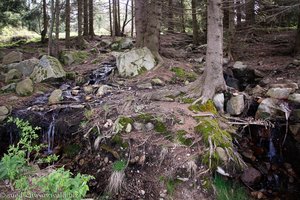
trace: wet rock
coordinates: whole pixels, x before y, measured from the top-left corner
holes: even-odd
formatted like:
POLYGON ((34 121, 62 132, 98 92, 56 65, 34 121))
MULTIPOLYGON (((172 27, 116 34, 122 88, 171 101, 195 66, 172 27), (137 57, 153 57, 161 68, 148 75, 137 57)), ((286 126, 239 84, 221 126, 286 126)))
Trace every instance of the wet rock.
POLYGON ((213 100, 214 104, 219 112, 223 113, 224 111, 224 104, 225 98, 223 93, 218 93, 220 94, 216 94, 213 98, 213 100))
POLYGON ((50 96, 48 100, 49 104, 54 104, 58 103, 63 99, 62 95, 62 91, 63 90, 57 89, 53 91, 50 96))
POLYGON ((289 96, 293 89, 291 88, 270 88, 267 93, 267 96, 277 99, 288 99, 289 96))
POLYGON ((137 85, 137 88, 142 89, 152 89, 153 88, 151 83, 143 83, 145 84, 141 84, 137 85))
POLYGON ((97 91, 97 92, 96 96, 100 97, 111 92, 112 91, 112 87, 107 85, 104 85, 100 86, 100 87, 97 91))
POLYGON ((162 80, 158 78, 155 78, 151 80, 151 82, 153 85, 164 86, 165 84, 162 80))
POLYGON ((66 73, 63 68, 61 64, 56 58, 49 56, 44 55, 40 60, 39 63, 34 69, 30 77, 32 78, 34 82, 39 82, 52 78, 62 78, 66 76, 66 73))
POLYGON ((16 85, 16 83, 13 83, 9 84, 5 86, 4 85, 1 89, 2 92, 8 92, 15 91, 16 85))
POLYGON ((146 130, 149 131, 153 130, 154 129, 154 125, 150 122, 148 122, 145 126, 146 130))
POLYGON ((272 120, 281 119, 285 119, 285 113, 281 105, 280 107, 281 102, 277 99, 267 98, 263 100, 262 101, 259 105, 256 113, 255 116, 256 119, 265 119, 272 120))
POLYGON ((243 112, 245 105, 244 100, 244 96, 241 94, 234 94, 227 103, 227 112, 231 115, 239 115, 243 112))
POLYGON ((20 79, 22 76, 21 72, 15 69, 10 69, 12 70, 9 70, 7 74, 5 76, 5 82, 7 83, 11 82, 16 79, 20 79))
POLYGON ((16 88, 16 93, 21 96, 28 96, 32 94, 34 90, 33 83, 31 79, 29 78, 27 78, 21 81, 22 82, 17 83, 16 88))
POLYGON ((116 58, 116 62, 118 71, 120 75, 120 76, 127 77, 132 77, 140 74, 146 71, 150 70, 154 68, 156 64, 154 56, 148 48, 144 47, 145 48, 131 50, 131 51, 123 53, 120 53, 116 58))
POLYGON ((216 150, 217 153, 221 160, 226 163, 228 161, 228 157, 225 150, 221 147, 217 147, 216 150))
POLYGON ((25 60, 19 63, 15 64, 11 64, 7 66, 8 70, 12 69, 16 69, 21 72, 23 76, 28 77, 26 76, 30 76, 30 75, 33 71, 36 65, 37 66, 39 64, 39 60, 35 58, 30 58, 32 59, 25 60))
POLYGON ((300 104, 300 94, 299 93, 295 93, 290 95, 289 94, 288 100, 294 103, 300 104))
POLYGON ((145 125, 142 123, 138 122, 134 122, 133 125, 134 129, 138 131, 140 131, 144 129, 145 125))
POLYGON ((3 57, 2 63, 5 65, 5 64, 9 64, 18 62, 22 61, 23 57, 23 53, 14 51, 13 51, 9 53, 3 57))
POLYGON ((244 183, 250 186, 260 181, 261 177, 261 173, 259 171, 252 167, 251 167, 247 169, 246 169, 243 174, 242 173, 241 179, 244 183))

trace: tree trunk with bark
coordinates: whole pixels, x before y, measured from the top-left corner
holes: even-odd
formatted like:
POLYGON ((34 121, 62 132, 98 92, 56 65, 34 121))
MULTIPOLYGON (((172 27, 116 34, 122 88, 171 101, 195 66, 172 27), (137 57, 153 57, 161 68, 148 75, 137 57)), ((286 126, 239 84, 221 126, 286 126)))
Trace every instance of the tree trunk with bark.
POLYGON ((237 14, 236 12, 237 22, 237 27, 240 28, 241 26, 242 12, 242 7, 241 0, 237 0, 236 3, 236 10, 237 14))
POLYGON ((246 23, 247 25, 251 25, 255 23, 255 0, 248 0, 246 3, 246 23))
POLYGON ((125 35, 125 28, 128 23, 127 19, 128 17, 128 10, 129 0, 126 1, 125 10, 125 14, 123 23, 122 28, 122 32, 121 30, 122 35, 125 35))
POLYGON ((43 0, 43 29, 41 33, 41 42, 44 43, 46 42, 46 37, 48 30, 48 24, 47 9, 47 5, 46 0, 43 0))
POLYGON ((65 32, 66 36, 64 37, 66 37, 65 44, 67 49, 69 49, 71 45, 70 44, 70 8, 71 10, 70 5, 70 0, 66 0, 66 25, 65 30, 66 28, 65 32))
POLYGON ((195 103, 199 101, 203 103, 210 99, 212 99, 216 92, 223 91, 227 88, 225 82, 223 75, 223 22, 223 17, 221 5, 222 5, 222 0, 208 0, 207 9, 208 24, 207 37, 206 66, 203 75, 199 78, 192 84, 188 88, 193 94, 193 96, 199 96, 201 97, 194 102, 195 103))
POLYGON ((110 27, 110 34, 112 37, 113 33, 113 29, 112 18, 112 11, 111 4, 111 0, 109 0, 109 13, 110 27))
POLYGON ((59 30, 60 20, 59 22, 60 16, 60 0, 56 0, 55 5, 55 40, 54 44, 55 44, 54 52, 54 56, 57 57, 59 56, 59 30))
POLYGON ((228 6, 228 19, 229 17, 228 22, 228 39, 227 52, 229 60, 233 60, 232 49, 232 47, 234 42, 235 32, 235 12, 234 1, 229 1, 228 6))
POLYGON ((54 9, 54 0, 51 0, 50 5, 51 3, 50 8, 50 12, 51 20, 49 33, 48 38, 49 38, 48 45, 48 55, 52 56, 54 55, 53 46, 54 46, 53 43, 53 38, 54 22, 55 15, 54 11, 55 7, 54 9))
POLYGON ((197 18, 197 5, 196 0, 192 0, 192 19, 193 35, 193 43, 196 45, 200 44, 199 43, 199 28, 197 18))
POLYGON ((78 6, 78 43, 77 43, 80 49, 81 47, 82 49, 83 43, 82 28, 82 23, 83 19, 81 18, 83 18, 82 13, 83 6, 82 2, 83 4, 82 0, 77 0, 78 6))
POLYGON ((298 9, 298 19, 297 32, 296 37, 295 52, 296 54, 300 54, 300 6, 298 9))
POLYGON ((184 33, 185 33, 185 28, 186 30, 185 25, 185 9, 184 0, 181 0, 180 3, 181 8, 180 9, 181 26, 181 32, 184 33))
POLYGON ((92 40, 95 35, 94 30, 94 13, 93 8, 94 10, 93 0, 89 0, 89 35, 91 38, 92 40))
POLYGON ((174 9, 173 6, 173 0, 168 0, 168 31, 170 32, 174 32, 174 28, 173 9, 174 9))
POLYGON ((131 36, 133 39, 134 33, 134 0, 131 0, 131 36))
POLYGON ((88 12, 88 0, 83 0, 83 19, 84 17, 83 22, 84 20, 83 25, 83 34, 84 36, 88 36, 89 27, 87 26, 89 25, 88 22, 89 17, 88 12))

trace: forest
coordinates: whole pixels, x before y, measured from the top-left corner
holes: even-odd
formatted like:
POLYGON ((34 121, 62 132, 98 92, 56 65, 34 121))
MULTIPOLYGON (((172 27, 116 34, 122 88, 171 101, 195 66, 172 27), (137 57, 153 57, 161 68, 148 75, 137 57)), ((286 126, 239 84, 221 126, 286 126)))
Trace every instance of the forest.
POLYGON ((139 200, 235 200, 268 199, 297 200, 300 194, 300 90, 300 0, 0 0, 0 199, 51 199, 139 200))

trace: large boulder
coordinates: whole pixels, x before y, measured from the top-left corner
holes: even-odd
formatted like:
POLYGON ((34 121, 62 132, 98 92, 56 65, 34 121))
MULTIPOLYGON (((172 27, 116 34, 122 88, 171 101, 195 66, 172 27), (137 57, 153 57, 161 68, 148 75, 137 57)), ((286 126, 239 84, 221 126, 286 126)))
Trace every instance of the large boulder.
POLYGON ((23 76, 28 77, 26 76, 30 76, 30 75, 33 71, 36 65, 37 66, 39 64, 39 60, 35 58, 30 58, 32 59, 25 60, 19 63, 15 63, 13 64, 7 65, 8 70, 12 69, 16 69, 21 72, 23 76))
POLYGON ((294 103, 299 104, 300 104, 300 94, 299 93, 295 93, 291 95, 289 95, 288 100, 294 103))
POLYGON ((277 99, 267 98, 263 100, 258 107, 255 117, 257 119, 273 120, 280 119, 285 119, 285 103, 277 99))
POLYGON ((11 69, 5 76, 5 82, 8 83, 14 81, 12 80, 20 79, 22 76, 21 72, 15 69, 11 69))
POLYGON ((27 96, 32 94, 34 90, 33 83, 31 79, 29 78, 27 78, 22 81, 18 83, 17 82, 16 89, 16 93, 21 96, 27 96))
POLYGON ((50 56, 45 55, 40 59, 39 63, 34 69, 30 77, 31 77, 34 82, 41 82, 48 79, 55 78, 62 78, 66 76, 66 73, 63 68, 60 62, 55 58, 50 56))
POLYGON ((135 49, 128 52, 122 53, 117 56, 117 66, 119 74, 124 77, 132 77, 140 74, 146 71, 150 70, 154 68, 156 64, 154 56, 148 48, 144 47, 145 48, 135 49))
POLYGON ((23 53, 15 51, 13 51, 4 56, 2 62, 4 65, 18 62, 22 61, 23 57, 23 53))
POLYGON ((65 65, 70 65, 74 63, 79 64, 83 62, 89 57, 89 53, 85 51, 66 51, 62 52, 62 53, 60 57, 61 62, 65 65))

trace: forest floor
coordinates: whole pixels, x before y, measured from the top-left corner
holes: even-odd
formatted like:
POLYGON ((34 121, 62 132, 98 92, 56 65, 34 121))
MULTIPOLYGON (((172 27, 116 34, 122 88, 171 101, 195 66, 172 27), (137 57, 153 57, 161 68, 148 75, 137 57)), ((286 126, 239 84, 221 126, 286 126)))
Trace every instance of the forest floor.
MULTIPOLYGON (((164 63, 162 67, 131 79, 126 79, 116 76, 110 77, 109 84, 114 85, 110 94, 103 97, 101 106, 93 106, 92 102, 84 104, 91 106, 93 115, 88 120, 90 127, 79 130, 79 134, 71 134, 68 144, 75 143, 80 144, 81 151, 72 158, 62 154, 63 148, 59 144, 56 150, 63 157, 56 165, 65 166, 75 172, 87 173, 93 175, 96 179, 91 181, 90 185, 91 191, 90 197, 100 196, 104 199, 107 194, 104 190, 107 186, 113 162, 123 157, 129 160, 129 164, 125 171, 126 176, 123 188, 118 194, 107 198, 111 199, 168 199, 181 200, 215 199, 214 189, 209 181, 210 174, 206 173, 207 167, 201 163, 199 157, 206 149, 203 143, 201 136, 194 133, 194 128, 197 124, 193 112, 188 109, 190 104, 184 103, 181 97, 174 99, 158 99, 150 95, 159 92, 173 91, 188 84, 187 79, 179 79, 171 69, 175 67, 183 68, 188 72, 194 72, 199 76, 203 71, 203 62, 198 60, 205 57, 205 46, 195 47, 190 45, 193 39, 185 34, 166 34, 161 37, 161 54, 164 58, 164 63), (134 119, 141 117, 141 113, 148 114, 154 118, 149 121, 160 119, 165 123, 165 130, 158 134, 156 130, 149 129, 148 131, 136 130, 121 135, 121 143, 128 143, 129 147, 112 147, 109 134, 112 127, 105 126, 110 120, 114 121, 121 116, 125 116, 134 119), (102 134, 107 136, 100 145, 100 150, 95 150, 94 135, 84 136, 92 125, 100 128, 102 134), (175 140, 170 140, 168 134, 175 134, 181 130, 185 130, 188 138, 192 139, 193 144, 188 146, 180 144, 174 135, 175 140), (142 84, 149 83, 154 78, 158 78, 163 81, 163 85, 155 85, 150 89, 138 87, 142 84)), ((293 62, 292 49, 295 31, 274 32, 257 31, 238 32, 233 50, 233 57, 235 61, 241 61, 251 68, 260 70, 273 83, 284 80, 296 82, 300 86, 300 74, 297 68, 289 68, 288 64, 293 62)), ((66 71, 77 71, 77 76, 88 77, 91 72, 99 67, 99 63, 111 59, 111 53, 91 54, 89 58, 82 63, 69 66, 65 66, 66 71)), ((0 105, 12 106, 14 109, 18 109, 31 106, 31 102, 42 93, 36 91, 32 96, 12 98, 16 94, 10 93, 0 95, 0 105)), ((24 55, 24 60, 34 57, 38 58, 41 52, 45 52, 47 47, 37 42, 7 49, 0 49, 2 55, 14 50, 20 50, 24 55)), ((36 86, 36 90, 47 94, 57 86, 49 83, 43 83, 36 86)), ((85 51, 89 51, 97 46, 98 40, 89 41, 90 47, 85 51)), ((225 71, 235 63, 231 62, 224 67, 225 71)), ((82 120, 81 114, 78 123, 82 120)), ((71 118, 74 116, 65 116, 71 118)))

